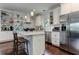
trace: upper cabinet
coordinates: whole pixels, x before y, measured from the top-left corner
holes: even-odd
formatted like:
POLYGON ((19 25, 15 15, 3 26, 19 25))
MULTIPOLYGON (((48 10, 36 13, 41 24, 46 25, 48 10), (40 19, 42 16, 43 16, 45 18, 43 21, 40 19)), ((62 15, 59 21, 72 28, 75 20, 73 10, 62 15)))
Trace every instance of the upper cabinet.
POLYGON ((73 3, 63 3, 65 4, 61 4, 61 15, 67 14, 70 13, 77 11, 79 11, 79 4, 75 3, 77 4, 73 3))
POLYGON ((59 24, 60 22, 59 21, 60 11, 60 7, 56 7, 58 8, 53 9, 53 24, 59 24))
POLYGON ((13 29, 13 16, 12 18, 13 14, 7 11, 1 10, 1 17, 0 15, 1 19, 1 26, 0 24, 1 28, 1 31, 12 31, 13 29))
POLYGON ((53 24, 53 12, 50 12, 50 24, 53 24))

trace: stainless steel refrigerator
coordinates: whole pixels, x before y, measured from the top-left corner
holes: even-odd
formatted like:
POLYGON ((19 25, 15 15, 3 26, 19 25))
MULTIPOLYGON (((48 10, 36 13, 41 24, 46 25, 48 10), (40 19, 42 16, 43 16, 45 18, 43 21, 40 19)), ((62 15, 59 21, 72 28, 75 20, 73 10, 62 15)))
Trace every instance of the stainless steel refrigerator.
POLYGON ((61 47, 69 52, 73 53, 74 54, 78 54, 79 56, 79 12, 72 12, 74 13, 67 14, 66 17, 66 23, 65 21, 66 25, 66 31, 67 35, 66 36, 66 40, 64 44, 63 45, 61 41, 60 46, 61 47))

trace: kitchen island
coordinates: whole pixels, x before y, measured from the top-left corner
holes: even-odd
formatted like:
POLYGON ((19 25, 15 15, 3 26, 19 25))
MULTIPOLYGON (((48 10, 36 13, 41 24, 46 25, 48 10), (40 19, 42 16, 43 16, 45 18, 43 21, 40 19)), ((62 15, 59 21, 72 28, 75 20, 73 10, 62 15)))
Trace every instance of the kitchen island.
MULTIPOLYGON (((45 48, 45 32, 43 31, 31 31, 27 32, 25 31, 16 32, 19 34, 17 35, 23 37, 29 41, 28 46, 29 51, 29 55, 39 55, 44 54, 45 48)), ((25 46, 26 48, 26 45, 25 46)))

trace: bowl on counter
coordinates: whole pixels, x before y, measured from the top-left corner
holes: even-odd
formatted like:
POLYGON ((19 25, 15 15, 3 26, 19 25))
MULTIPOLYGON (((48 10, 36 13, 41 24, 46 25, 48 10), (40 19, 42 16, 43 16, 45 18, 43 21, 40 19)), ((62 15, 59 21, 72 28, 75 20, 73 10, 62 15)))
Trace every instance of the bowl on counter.
POLYGON ((35 31, 35 28, 27 28, 25 29, 23 30, 25 31, 35 31))

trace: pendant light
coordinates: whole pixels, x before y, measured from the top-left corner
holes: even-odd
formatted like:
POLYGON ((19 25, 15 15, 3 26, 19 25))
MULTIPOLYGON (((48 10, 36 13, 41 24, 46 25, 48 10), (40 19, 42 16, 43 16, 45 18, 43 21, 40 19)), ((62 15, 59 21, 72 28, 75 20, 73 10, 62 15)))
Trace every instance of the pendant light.
POLYGON ((32 10, 31 12, 31 16, 34 16, 34 12, 32 10))
POLYGON ((31 12, 31 16, 34 16, 35 9, 34 8, 31 12))

